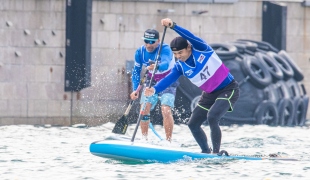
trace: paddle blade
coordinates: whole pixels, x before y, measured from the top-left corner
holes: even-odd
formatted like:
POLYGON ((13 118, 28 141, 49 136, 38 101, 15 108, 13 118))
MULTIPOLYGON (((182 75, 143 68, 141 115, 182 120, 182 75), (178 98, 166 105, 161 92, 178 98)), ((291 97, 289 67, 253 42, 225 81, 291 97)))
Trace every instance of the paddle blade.
POLYGON ((112 131, 112 133, 121 134, 125 134, 127 130, 128 124, 128 123, 127 119, 125 115, 123 115, 116 123, 112 131))

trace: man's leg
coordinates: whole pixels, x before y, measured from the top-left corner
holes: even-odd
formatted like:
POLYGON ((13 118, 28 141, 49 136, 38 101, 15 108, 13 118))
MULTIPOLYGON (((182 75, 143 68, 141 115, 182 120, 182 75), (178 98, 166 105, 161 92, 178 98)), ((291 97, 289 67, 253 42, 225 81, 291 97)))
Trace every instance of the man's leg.
POLYGON ((172 108, 174 108, 175 95, 171 93, 166 93, 162 94, 160 99, 161 103, 161 110, 163 118, 163 124, 165 131, 166 136, 166 140, 171 141, 173 131, 174 121, 172 113, 172 108))
POLYGON ((207 118, 208 111, 206 109, 202 109, 200 106, 196 106, 192 113, 191 117, 187 124, 193 136, 200 147, 202 151, 202 153, 211 153, 209 146, 208 147, 207 137, 205 133, 201 127, 202 124, 207 118))
POLYGON ((208 114, 207 117, 209 124, 211 133, 211 137, 213 148, 213 153, 219 153, 220 148, 221 144, 221 136, 222 138, 221 130, 219 125, 219 121, 222 116, 229 110, 230 106, 229 101, 225 100, 220 100, 218 99, 210 109, 208 114))
POLYGON ((166 136, 166 140, 171 141, 173 129, 174 124, 174 120, 172 114, 171 109, 170 107, 166 105, 162 105, 161 108, 161 110, 163 118, 163 125, 165 130, 166 136))
POLYGON ((148 97, 145 97, 143 93, 140 100, 141 108, 143 107, 144 103, 146 103, 144 110, 143 116, 141 120, 140 125, 143 137, 147 140, 148 130, 149 125, 150 121, 150 110, 154 108, 158 100, 158 95, 156 94, 152 96, 148 97))
POLYGON ((218 96, 214 103, 211 107, 210 109, 207 117, 209 124, 211 132, 211 138, 213 146, 213 153, 217 153, 220 151, 221 141, 222 133, 221 135, 221 130, 219 124, 220 119, 229 111, 233 111, 233 106, 239 97, 239 92, 238 83, 235 81, 229 85, 225 88, 223 90, 218 96))
POLYGON ((147 140, 148 133, 148 129, 150 121, 150 111, 151 105, 150 103, 146 103, 146 106, 144 110, 144 114, 141 120, 140 124, 141 130, 143 137, 147 140))

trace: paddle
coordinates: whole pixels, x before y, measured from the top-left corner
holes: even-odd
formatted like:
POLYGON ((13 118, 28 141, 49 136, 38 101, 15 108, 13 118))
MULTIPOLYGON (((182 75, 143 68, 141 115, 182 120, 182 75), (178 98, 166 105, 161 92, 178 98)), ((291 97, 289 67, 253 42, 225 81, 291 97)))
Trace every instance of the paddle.
MULTIPOLYGON (((156 57, 155 62, 154 70, 153 70, 149 85, 149 89, 151 87, 155 72, 157 68, 159 57, 160 59, 160 54, 161 52, 164 39, 166 32, 167 26, 165 26, 162 39, 160 45, 158 53, 156 57)), ((144 114, 144 110, 146 106, 146 102, 144 102, 140 111, 136 126, 132 137, 131 142, 134 142, 135 137, 141 120, 144 114)))
MULTIPOLYGON (((116 123, 112 131, 112 133, 121 134, 125 134, 127 130, 128 126, 128 124, 127 115, 128 115, 131 108, 134 102, 134 100, 131 100, 125 112, 122 116, 116 123)), ((144 72, 144 77, 140 80, 139 85, 136 91, 137 92, 139 92, 142 87, 148 73, 148 70, 146 70, 145 74, 144 72)))

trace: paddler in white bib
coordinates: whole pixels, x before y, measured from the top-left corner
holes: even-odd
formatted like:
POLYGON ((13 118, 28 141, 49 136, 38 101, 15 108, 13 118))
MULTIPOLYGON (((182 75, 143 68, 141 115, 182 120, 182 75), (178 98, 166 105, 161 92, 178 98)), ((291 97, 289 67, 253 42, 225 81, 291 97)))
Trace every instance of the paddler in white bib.
POLYGON ((166 18, 161 20, 162 25, 169 27, 181 36, 173 39, 170 44, 171 49, 178 60, 167 76, 159 81, 156 85, 150 88, 146 88, 145 93, 148 96, 159 93, 177 80, 182 74, 186 77, 194 84, 202 90, 202 95, 187 124, 200 147, 203 153, 219 153, 221 142, 221 130, 218 122, 225 113, 232 110, 235 103, 239 97, 239 89, 238 84, 230 73, 228 68, 223 63, 215 52, 206 42, 189 31, 178 25, 170 19, 166 18), (213 152, 208 145, 207 137, 201 126, 205 120, 208 120, 211 132, 211 139, 213 147, 213 152))

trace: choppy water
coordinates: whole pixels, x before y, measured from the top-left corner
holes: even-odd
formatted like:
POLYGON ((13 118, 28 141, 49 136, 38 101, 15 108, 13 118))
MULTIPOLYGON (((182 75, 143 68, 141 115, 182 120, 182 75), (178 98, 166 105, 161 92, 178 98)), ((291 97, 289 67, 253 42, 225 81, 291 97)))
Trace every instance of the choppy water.
MULTIPOLYGON (((310 179, 310 129, 307 127, 296 127, 292 128, 286 127, 252 126, 248 125, 240 126, 222 127, 223 132, 222 148, 234 154, 263 154, 278 153, 284 156, 290 156, 298 159, 301 161, 273 161, 267 160, 263 161, 229 160, 214 160, 184 161, 168 164, 155 163, 149 164, 125 164, 113 160, 101 158, 93 155, 89 152, 89 145, 94 141, 102 139, 109 134, 114 125, 113 123, 108 123, 98 127, 81 128, 69 127, 37 127, 28 125, 12 126, 0 126, 0 180, 13 179, 63 179, 67 180, 84 179, 109 180, 120 179, 124 180, 133 179, 155 180, 178 179, 192 180, 209 179, 229 180, 234 179, 272 180, 277 179, 310 179)), ((199 147, 197 146, 186 125, 176 125, 173 136, 175 142, 182 144, 192 150, 199 151, 199 147)), ((159 126, 155 126, 156 130, 163 136, 164 134, 163 129, 159 126)), ((129 132, 133 131, 135 124, 129 127, 129 132)), ((209 133, 209 127, 204 127, 208 135, 209 133)))

